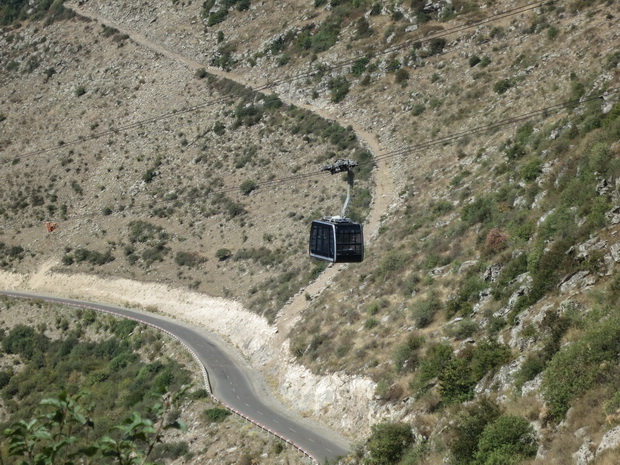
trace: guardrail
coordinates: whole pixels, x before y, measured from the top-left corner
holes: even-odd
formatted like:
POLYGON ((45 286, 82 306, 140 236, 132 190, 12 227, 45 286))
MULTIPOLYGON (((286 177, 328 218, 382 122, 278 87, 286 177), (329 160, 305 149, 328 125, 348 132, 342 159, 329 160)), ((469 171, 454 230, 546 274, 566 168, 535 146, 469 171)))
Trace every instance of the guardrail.
POLYGON ((14 293, 7 291, 0 291, 0 294, 16 298, 32 300, 40 300, 46 302, 65 305, 71 307, 88 309, 99 312, 114 315, 114 316, 131 320, 144 324, 164 333, 179 342, 191 355, 201 369, 205 387, 211 398, 236 415, 258 427, 264 431, 283 441, 309 458, 317 464, 320 464, 319 460, 310 453, 301 447, 277 432, 272 430, 230 406, 215 396, 206 367, 191 347, 173 333, 153 323, 144 321, 136 317, 126 315, 88 303, 67 299, 48 299, 38 296, 29 296, 24 294, 14 293))

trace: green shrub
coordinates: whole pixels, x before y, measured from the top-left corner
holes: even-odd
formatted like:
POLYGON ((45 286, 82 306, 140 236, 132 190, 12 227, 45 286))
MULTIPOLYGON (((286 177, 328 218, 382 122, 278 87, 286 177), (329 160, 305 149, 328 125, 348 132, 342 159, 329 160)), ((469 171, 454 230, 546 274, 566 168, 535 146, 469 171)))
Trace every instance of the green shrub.
POLYGON ((523 363, 519 371, 515 377, 515 387, 520 390, 524 383, 533 379, 544 370, 546 363, 545 359, 538 354, 530 354, 523 363))
POLYGON ((248 195, 258 187, 258 184, 253 180, 247 179, 249 180, 246 180, 241 184, 240 189, 243 195, 248 195))
POLYGON ((475 463, 481 465, 516 465, 528 458, 535 456, 538 448, 536 435, 532 426, 525 418, 513 415, 502 415, 493 422, 486 426, 481 435, 478 445, 478 449, 475 455, 475 463))
POLYGON ((412 315, 418 328, 424 328, 430 325, 434 319, 435 316, 442 306, 440 299, 435 295, 431 295, 428 299, 417 302, 412 308, 412 315))
POLYGON ((318 29, 317 33, 309 38, 308 47, 315 53, 320 53, 329 49, 337 43, 338 37, 341 30, 341 18, 338 18, 335 10, 332 10, 332 15, 325 20, 318 29))
POLYGON ((530 182, 536 180, 542 172, 542 160, 537 158, 533 158, 528 161, 522 166, 521 171, 521 176, 525 182, 530 182))
POLYGON ((185 455, 189 453, 189 447, 186 441, 181 441, 179 442, 159 443, 154 446, 152 454, 149 458, 153 460, 169 459, 173 460, 185 455))
POLYGON ((175 256, 175 262, 180 266, 186 266, 192 268, 198 266, 207 259, 194 252, 185 252, 179 251, 175 256))
POLYGON ((370 37, 374 32, 366 18, 362 17, 357 20, 356 25, 356 33, 355 38, 358 39, 370 37))
POLYGON ((470 318, 464 318, 464 319, 451 326, 447 327, 445 330, 446 334, 450 336, 460 340, 468 338, 474 335, 478 331, 479 327, 478 323, 470 318))
POLYGON ((452 438, 449 443, 449 447, 453 457, 455 465, 471 465, 478 448, 478 443, 483 432, 488 425, 496 420, 501 414, 500 408, 496 403, 485 397, 484 397, 466 406, 464 410, 458 415, 452 433, 452 438))
POLYGON ((439 54, 443 51, 447 43, 445 39, 441 38, 435 38, 430 40, 429 47, 429 55, 431 56, 439 54))
POLYGON ((222 123, 220 121, 216 121, 214 124, 212 129, 215 134, 219 136, 220 136, 225 133, 226 126, 222 123))
POLYGON ((242 104, 236 107, 235 112, 235 116, 237 119, 238 124, 242 124, 248 127, 250 127, 258 123, 262 119, 263 113, 263 108, 252 104, 248 105, 242 104))
POLYGON ((375 299, 369 306, 367 310, 367 313, 372 316, 377 314, 380 310, 389 306, 389 301, 385 298, 381 298, 379 299, 375 299))
POLYGON ((225 248, 221 248, 217 250, 215 255, 218 260, 223 261, 231 257, 232 253, 229 249, 225 248))
POLYGON ((372 434, 368 441, 367 447, 370 454, 369 463, 373 465, 389 465, 398 463, 398 462, 406 450, 414 441, 413 433, 410 426, 404 423, 381 423, 371 426, 372 434))
POLYGON ((2 348, 5 353, 10 354, 18 354, 28 360, 30 360, 38 353, 45 353, 49 347, 50 341, 44 334, 38 333, 31 327, 23 325, 16 325, 2 340, 2 348))
POLYGON ((404 68, 401 68, 396 71, 395 76, 395 82, 399 84, 403 85, 409 80, 410 76, 408 70, 404 68))
POLYGON ((345 77, 341 76, 340 77, 332 78, 328 83, 328 88, 331 92, 331 99, 333 103, 341 102, 345 98, 348 93, 350 88, 350 83, 345 77))
POLYGON ((551 359, 543 376, 543 394, 553 416, 559 419, 563 418, 574 400, 592 388, 612 381, 620 376, 617 361, 617 355, 620 351, 620 319, 617 315, 611 318, 600 320, 587 330, 585 335, 580 339, 564 347, 551 359))
POLYGON ((424 337, 416 334, 413 334, 408 337, 407 341, 397 346, 393 357, 395 364, 396 372, 411 371, 417 367, 418 356, 417 352, 422 346, 424 342, 424 337))
POLYGON ((460 357, 458 358, 452 358, 441 371, 439 374, 440 390, 443 400, 448 404, 461 403, 472 399, 474 394, 473 390, 475 386, 476 382, 472 377, 470 364, 467 358, 460 357))
POLYGON ((189 394, 190 399, 195 400, 203 399, 209 397, 209 394, 206 389, 202 388, 199 388, 189 394))
POLYGON ((386 254, 381 261, 378 268, 376 272, 377 276, 385 279, 394 273, 401 271, 405 265, 407 261, 407 256, 401 252, 395 251, 391 251, 386 254))
POLYGON ((207 22, 208 26, 213 26, 225 21, 228 15, 228 10, 226 9, 221 9, 208 15, 208 20, 207 22))
POLYGON ((470 364, 472 376, 475 381, 482 379, 486 374, 495 370, 509 361, 511 356, 511 352, 509 347, 494 340, 485 340, 475 346, 471 359, 470 364))
POLYGON ((426 354, 420 362, 417 377, 413 383, 419 387, 423 387, 424 384, 436 377, 440 375, 440 374, 452 359, 453 355, 453 349, 448 343, 438 343, 430 346, 427 350, 426 354))
POLYGON ((558 28, 554 26, 550 26, 547 30, 547 37, 549 40, 553 40, 557 38, 560 32, 558 28))
POLYGON ((496 93, 501 94, 502 94, 508 91, 514 84, 512 80, 508 79, 504 79, 497 82, 495 84, 493 88, 496 93))
POLYGON ((414 116, 418 116, 422 114, 425 110, 426 108, 423 104, 419 103, 418 104, 414 104, 412 110, 411 109, 413 117, 414 116))
POLYGON ((361 76, 365 71, 367 66, 371 59, 367 57, 363 57, 356 60, 353 64, 351 70, 351 74, 355 76, 361 76))
POLYGON ((128 238, 131 243, 148 243, 154 240, 166 240, 170 237, 163 229, 162 227, 154 225, 151 223, 141 220, 129 222, 128 228, 129 226, 128 238))
POLYGON ((474 55, 470 57, 469 61, 469 65, 470 67, 474 67, 475 66, 481 62, 481 58, 476 55, 474 55))
POLYGON ((489 196, 485 197, 478 197, 475 201, 464 206, 461 213, 461 218, 463 222, 470 226, 479 223, 485 224, 492 220, 496 209, 496 203, 492 197, 489 196))

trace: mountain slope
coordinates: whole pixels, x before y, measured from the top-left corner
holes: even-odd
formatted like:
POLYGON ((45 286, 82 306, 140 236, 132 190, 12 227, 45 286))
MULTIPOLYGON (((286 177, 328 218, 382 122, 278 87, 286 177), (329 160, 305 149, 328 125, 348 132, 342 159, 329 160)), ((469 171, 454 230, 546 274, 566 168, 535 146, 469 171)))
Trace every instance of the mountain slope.
MULTIPOLYGON (((76 141, 76 149, 53 151, 71 159, 85 158, 80 167, 57 158, 66 199, 78 197, 92 164, 100 166, 100 185, 83 195, 94 208, 70 207, 90 233, 86 243, 70 219, 49 242, 35 223, 49 216, 33 207, 44 184, 7 196, 28 199, 13 207, 7 218, 7 266, 14 266, 21 246, 36 257, 22 256, 20 267, 31 268, 54 248, 69 247, 66 269, 79 269, 77 247, 112 254, 116 259, 92 271, 188 285, 213 295, 237 296, 271 319, 301 312, 290 338, 291 354, 316 373, 371 377, 377 383, 376 398, 367 409, 411 422, 420 440, 435 438, 449 421, 471 414, 462 402, 488 395, 508 412, 530 419, 538 429, 539 461, 566 463, 584 443, 571 434, 586 425, 594 445, 603 437, 605 415, 614 412, 614 371, 596 370, 594 361, 578 366, 603 385, 595 394, 589 381, 557 394, 555 374, 588 339, 600 337, 597 321, 611 317, 617 304, 618 114, 618 2, 557 2, 548 4, 455 2, 426 7, 419 2, 249 2, 247 10, 232 2, 133 3, 90 0, 81 6, 192 62, 221 68, 243 82, 289 102, 310 107, 376 137, 374 183, 394 182, 390 206, 372 211, 384 217, 362 265, 340 267, 328 289, 300 295, 288 307, 283 304, 322 270, 303 256, 307 220, 339 208, 341 184, 335 179, 310 180, 233 195, 201 208, 209 227, 195 221, 197 209, 184 204, 193 188, 238 188, 246 181, 285 180, 290 172, 306 172, 332 159, 353 154, 367 162, 369 154, 357 145, 339 146, 352 132, 326 132, 305 113, 283 106, 271 111, 268 97, 239 98, 242 88, 232 87, 229 95, 213 87, 214 78, 199 79, 195 69, 166 60, 105 27, 88 22, 66 31, 64 23, 53 23, 41 32, 87 36, 93 62, 113 52, 119 65, 99 68, 98 74, 122 74, 125 85, 111 84, 91 71, 93 92, 78 80, 91 63, 73 74, 48 77, 76 104, 53 111, 85 126, 59 125, 63 141, 76 141), (80 142, 93 128, 124 127, 141 120, 137 138, 130 129, 80 142), (198 103, 206 106, 177 118, 147 121, 172 109, 190 108, 198 103), (596 399, 594 414, 586 420, 577 413, 589 395, 596 399), (206 153, 205 172, 186 167, 200 158, 199 143, 206 153), (118 210, 120 200, 129 213, 136 205, 148 226, 118 210), (28 211, 15 234, 17 213, 28 211), (132 183, 137 190, 133 204, 127 194, 132 183), (557 427, 569 410, 565 429, 557 427), (258 105, 263 113, 254 124, 258 105)), ((26 154, 57 144, 34 115, 49 111, 20 81, 24 75, 8 74, 2 100, 9 103, 2 126, 5 153, 20 177, 22 167, 50 171, 50 162, 29 163, 26 154), (7 137, 18 133, 19 119, 34 126, 27 137, 7 137)), ((27 25, 22 32, 4 31, 5 62, 18 73, 32 67, 41 38, 27 25)), ((442 447, 453 445, 459 429, 449 428, 425 454, 428 464, 443 456, 442 447)), ((360 218, 370 209, 372 183, 363 184, 355 196, 360 218)), ((44 93, 50 61, 31 70, 44 93)), ((597 364, 613 364, 615 359, 602 349, 597 364)))

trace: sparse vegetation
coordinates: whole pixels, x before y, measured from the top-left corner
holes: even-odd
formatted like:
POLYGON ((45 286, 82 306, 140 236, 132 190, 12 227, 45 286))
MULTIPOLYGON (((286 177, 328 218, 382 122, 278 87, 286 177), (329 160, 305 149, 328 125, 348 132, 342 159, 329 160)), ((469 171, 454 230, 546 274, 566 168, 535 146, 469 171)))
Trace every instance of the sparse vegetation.
MULTIPOLYGON (((172 59, 164 65, 118 30, 81 18, 49 26, 45 2, 0 11, 13 17, 1 33, 2 102, 0 150, 6 156, 0 206, 3 223, 0 268, 11 273, 29 273, 55 257, 58 272, 90 273, 154 282, 236 300, 273 323, 288 302, 304 308, 289 337, 296 361, 319 376, 337 372, 376 382, 376 407, 406 418, 419 439, 395 459, 402 464, 523 462, 530 459, 533 446, 525 420, 541 421, 540 440, 550 461, 567 462, 578 448, 575 429, 604 432, 601 418, 615 413, 617 384, 609 332, 619 298, 616 255, 619 163, 619 112, 613 77, 619 61, 611 25, 616 14, 609 2, 572 1, 563 6, 548 5, 500 22, 493 15, 510 7, 502 0, 485 9, 468 0, 451 2, 336 0, 309 2, 302 13, 293 2, 287 15, 268 18, 278 3, 210 1, 170 3, 136 15, 130 27, 185 58, 203 60, 234 73, 239 66, 247 83, 264 87, 265 94, 190 66, 181 71, 172 59), (367 250, 364 263, 328 266, 306 258, 307 222, 338 211, 343 201, 344 178, 314 176, 318 168, 340 157, 360 161, 348 213, 357 221, 366 221, 367 250), (299 291, 323 273, 331 280, 320 292, 299 291), (328 120, 291 102, 317 107, 339 121, 328 120), (183 34, 159 35, 181 17, 183 34), (58 230, 46 234, 44 221, 58 221, 58 230), (524 438, 524 448, 514 448, 513 439, 524 438), (587 404, 591 416, 567 413, 583 411, 587 404), (495 407, 481 405, 483 394, 495 407), (558 446, 562 433, 571 439, 558 446), (466 32, 453 26, 472 25, 466 32)), ((113 22, 120 11, 114 1, 105 8, 113 22)), ((1 369, 0 385, 10 385, 10 369, 1 369)), ((160 454, 186 454, 181 443, 160 454)), ((243 451, 246 462, 260 457, 253 451, 243 451)))

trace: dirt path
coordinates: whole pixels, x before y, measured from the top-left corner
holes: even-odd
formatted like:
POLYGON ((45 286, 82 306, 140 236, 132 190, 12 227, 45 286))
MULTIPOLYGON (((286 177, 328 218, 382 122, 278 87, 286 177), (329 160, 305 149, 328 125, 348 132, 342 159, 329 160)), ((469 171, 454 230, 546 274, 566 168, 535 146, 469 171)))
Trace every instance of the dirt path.
MULTIPOLYGON (((82 16, 114 28, 127 35, 136 43, 172 60, 180 62, 195 70, 203 68, 213 75, 229 79, 252 88, 263 87, 266 83, 249 82, 242 76, 211 67, 170 50, 140 34, 96 13, 74 4, 66 4, 66 6, 82 16)), ((277 319, 278 335, 278 347, 286 340, 295 323, 308 304, 306 295, 316 296, 329 286, 342 265, 331 265, 318 278, 304 289, 288 304, 281 309, 277 319)), ((386 212, 393 198, 394 192, 394 186, 384 160, 378 159, 374 175, 375 188, 371 210, 365 225, 367 239, 371 239, 375 236, 380 223, 381 216, 386 212)), ((356 133, 358 138, 365 144, 376 159, 381 154, 381 148, 376 136, 366 131, 358 124, 348 119, 343 120, 325 111, 308 104, 280 97, 287 104, 292 104, 313 112, 326 119, 335 121, 346 127, 350 125, 356 133)), ((271 93, 263 89, 262 93, 271 93)))

